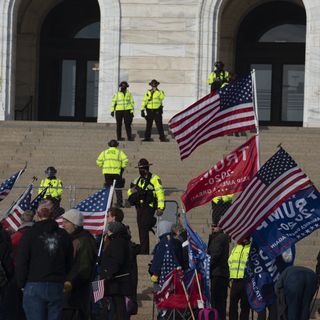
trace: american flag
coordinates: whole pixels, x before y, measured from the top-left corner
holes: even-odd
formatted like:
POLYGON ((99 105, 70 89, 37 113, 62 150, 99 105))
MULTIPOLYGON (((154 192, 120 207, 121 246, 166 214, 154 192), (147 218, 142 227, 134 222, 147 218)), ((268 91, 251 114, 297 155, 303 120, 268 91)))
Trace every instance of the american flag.
POLYGON ((93 295, 94 299, 94 303, 98 302, 100 300, 104 297, 104 279, 101 280, 93 281, 92 284, 93 295))
POLYGON ((10 228, 11 228, 16 231, 17 231, 21 224, 21 222, 20 218, 22 214, 23 213, 27 210, 30 210, 31 206, 31 204, 32 184, 30 184, 25 191, 20 197, 16 203, 12 208, 9 213, 7 217, 3 219, 2 223, 5 229, 10 228))
POLYGON ((252 80, 251 75, 235 81, 225 87, 204 97, 186 109, 174 116, 169 122, 169 126, 178 144, 180 151, 181 160, 186 158, 200 145, 214 138, 237 132, 249 130, 256 128, 256 124, 252 90, 252 80))
POLYGON ((160 271, 159 284, 161 287, 164 283, 167 276, 170 272, 178 267, 180 267, 172 252, 172 247, 171 249, 170 244, 166 244, 166 249, 162 263, 162 265, 160 271))
POLYGON ((45 187, 32 201, 30 204, 30 210, 31 210, 35 213, 41 201, 43 200, 47 190, 50 187, 45 187))
MULTIPOLYGON (((84 218, 83 225, 84 229, 87 229, 90 233, 98 235, 103 233, 105 225, 105 217, 107 210, 109 206, 109 198, 111 187, 106 187, 97 192, 86 199, 80 202, 75 208, 79 210, 83 214, 84 218)), ((57 221, 60 227, 62 227, 63 218, 59 217, 56 221, 57 221)))
POLYGON ((25 170, 21 170, 19 171, 13 175, 8 179, 3 182, 0 186, 0 201, 1 201, 8 195, 12 188, 15 183, 20 176, 23 172, 25 170))
POLYGON ((295 193, 300 190, 313 184, 299 167, 289 154, 281 147, 261 168, 246 188, 240 195, 224 215, 218 225, 235 240, 238 241, 244 239, 254 231, 256 227, 278 208, 284 202, 295 193))

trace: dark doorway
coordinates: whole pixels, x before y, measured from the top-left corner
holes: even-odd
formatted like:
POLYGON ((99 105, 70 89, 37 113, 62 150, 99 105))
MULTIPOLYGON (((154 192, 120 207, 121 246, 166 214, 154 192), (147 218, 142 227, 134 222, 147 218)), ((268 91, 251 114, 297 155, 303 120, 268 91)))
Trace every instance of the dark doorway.
POLYGON ((40 120, 81 121, 96 121, 97 117, 98 96, 99 62, 100 16, 100 10, 97 0, 65 0, 51 11, 46 18, 43 24, 41 32, 40 49, 39 101, 38 114, 40 120))
POLYGON ((299 6, 285 1, 276 1, 267 3, 256 8, 249 13, 241 23, 237 39, 236 66, 236 73, 241 74, 248 73, 252 68, 256 70, 257 93, 259 120, 262 125, 302 125, 303 117, 304 79, 305 47, 306 21, 305 10, 299 6))

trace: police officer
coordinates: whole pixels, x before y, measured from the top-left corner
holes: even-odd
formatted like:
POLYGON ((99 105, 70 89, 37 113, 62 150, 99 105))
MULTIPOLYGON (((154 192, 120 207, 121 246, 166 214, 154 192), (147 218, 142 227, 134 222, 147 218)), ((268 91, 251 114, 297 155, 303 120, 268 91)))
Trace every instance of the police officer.
POLYGON ((238 304, 240 300, 240 309, 241 307, 240 316, 240 320, 249 320, 250 307, 247 296, 246 291, 244 276, 245 269, 248 257, 250 251, 251 243, 249 239, 245 239, 234 247, 230 255, 228 260, 230 276, 230 280, 232 280, 231 288, 230 293, 229 316, 229 320, 238 320, 238 304))
POLYGON ((63 193, 63 185, 62 180, 56 177, 57 171, 54 167, 50 166, 45 171, 46 176, 47 174, 47 178, 41 180, 40 186, 38 190, 38 195, 42 192, 44 188, 48 187, 44 196, 44 198, 50 197, 54 199, 60 204, 62 195, 63 193))
POLYGON ((141 254, 149 254, 149 231, 151 231, 156 222, 154 215, 155 213, 159 216, 163 214, 165 203, 164 190, 159 176, 153 174, 149 171, 150 163, 145 159, 140 159, 136 168, 138 168, 140 176, 132 182, 128 191, 128 199, 131 205, 135 205, 137 213, 137 220, 141 249, 141 254))
POLYGON ((112 117, 116 116, 117 130, 117 141, 123 141, 122 135, 121 130, 122 132, 122 121, 124 121, 127 137, 129 141, 133 141, 131 126, 133 120, 134 114, 134 100, 131 94, 128 89, 129 85, 127 81, 122 81, 119 85, 120 90, 114 94, 112 101, 111 114, 112 117))
MULTIPOLYGON (((115 188, 124 188, 124 180, 122 177, 125 168, 128 164, 128 157, 123 151, 118 148, 119 143, 115 139, 110 140, 108 144, 109 148, 104 151, 102 151, 96 161, 98 167, 102 168, 102 172, 105 178, 105 186, 110 186, 113 184, 113 180, 116 180, 115 188)), ((123 203, 122 190, 116 190, 117 204, 118 207, 123 207, 123 203)))
POLYGON ((208 83, 211 87, 211 92, 217 90, 226 86, 230 81, 230 76, 229 72, 224 70, 224 63, 220 61, 218 61, 214 63, 215 69, 214 71, 210 73, 208 80, 208 83))
POLYGON ((212 223, 214 223, 214 221, 216 218, 215 216, 221 217, 228 209, 231 206, 233 197, 234 197, 234 194, 227 194, 229 195, 217 196, 212 199, 212 223))
POLYGON ((153 79, 149 84, 151 87, 151 89, 147 91, 143 99, 141 109, 141 117, 146 118, 146 122, 145 139, 142 141, 151 141, 151 133, 153 121, 155 121, 159 136, 161 142, 165 142, 169 141, 165 138, 162 120, 163 109, 163 105, 162 103, 165 97, 164 91, 158 89, 158 85, 160 84, 157 80, 153 79))

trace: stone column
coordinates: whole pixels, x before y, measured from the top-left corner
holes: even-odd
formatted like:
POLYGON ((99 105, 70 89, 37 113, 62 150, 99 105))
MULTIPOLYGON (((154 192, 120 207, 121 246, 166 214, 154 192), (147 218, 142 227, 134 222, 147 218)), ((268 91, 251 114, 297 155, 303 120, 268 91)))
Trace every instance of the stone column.
POLYGON ((303 124, 304 127, 320 127, 320 31, 320 22, 319 18, 320 12, 320 4, 318 0, 303 0, 306 9, 307 23, 306 46, 305 75, 304 111, 303 124))
POLYGON ((100 48, 99 77, 99 88, 98 111, 98 122, 111 122, 110 110, 110 106, 113 94, 117 90, 119 79, 119 68, 120 46, 120 23, 121 19, 120 14, 120 5, 118 0, 99 0, 101 16, 100 48))

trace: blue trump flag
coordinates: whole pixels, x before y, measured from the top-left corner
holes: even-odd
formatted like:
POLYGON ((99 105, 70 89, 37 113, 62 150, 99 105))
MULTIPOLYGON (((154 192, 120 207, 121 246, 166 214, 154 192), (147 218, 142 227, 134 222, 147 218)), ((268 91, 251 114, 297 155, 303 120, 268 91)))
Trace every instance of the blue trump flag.
POLYGON ((184 214, 185 227, 187 234, 188 245, 189 267, 191 269, 193 269, 201 273, 203 281, 202 282, 203 284, 204 294, 206 298, 206 301, 210 303, 210 255, 207 254, 207 246, 205 242, 201 238, 191 227, 187 219, 186 214, 184 214))
POLYGON ((313 185, 297 192, 285 202, 263 222, 252 235, 252 244, 249 256, 245 275, 247 283, 246 287, 249 301, 252 308, 258 312, 264 309, 267 305, 271 304, 275 301, 274 288, 274 284, 282 271, 293 263, 293 258, 288 260, 283 258, 287 250, 294 248, 294 244, 307 236, 320 227, 320 195, 317 189, 313 185))
POLYGON ((267 256, 263 252, 253 240, 251 247, 245 271, 246 291, 251 308, 257 312, 264 310, 267 306, 276 302, 276 296, 274 290, 274 285, 283 270, 294 263, 295 251, 295 247, 288 249, 285 253, 281 254, 274 259, 271 259, 267 256))
POLYGON ((312 186, 297 192, 284 203, 263 222, 252 235, 254 241, 261 250, 272 260, 298 241, 309 235, 320 227, 320 192, 313 186, 312 186))

